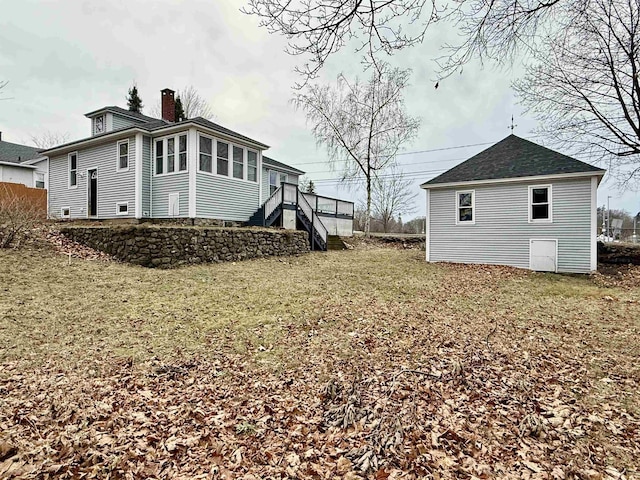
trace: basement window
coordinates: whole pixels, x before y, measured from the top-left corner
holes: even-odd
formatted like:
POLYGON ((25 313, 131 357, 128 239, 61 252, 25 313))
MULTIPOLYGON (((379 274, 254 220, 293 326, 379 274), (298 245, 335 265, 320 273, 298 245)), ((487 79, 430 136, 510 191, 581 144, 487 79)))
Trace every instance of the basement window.
POLYGON ((128 202, 120 202, 116 204, 116 215, 128 215, 129 211, 128 210, 128 202))
POLYGON ((537 186, 529 186, 529 223, 552 223, 552 192, 551 185, 539 185, 537 186))
POLYGON ((61 215, 60 213, 61 218, 70 218, 70 208, 68 207, 62 207, 61 210, 61 215))
POLYGON ((475 224, 475 190, 469 190, 467 191, 456 191, 456 224, 475 224))

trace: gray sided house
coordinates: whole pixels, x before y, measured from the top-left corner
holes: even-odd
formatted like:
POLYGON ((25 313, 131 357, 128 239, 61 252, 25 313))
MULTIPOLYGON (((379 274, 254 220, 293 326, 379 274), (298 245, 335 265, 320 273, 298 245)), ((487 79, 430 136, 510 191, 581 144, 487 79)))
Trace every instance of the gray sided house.
POLYGON ((586 273, 597 270, 596 222, 597 188, 606 171, 515 136, 511 135, 496 144, 421 186, 426 192, 427 215, 426 232, 426 261, 441 261, 480 264, 506 265, 540 271, 586 273))
POLYGON ((298 177, 304 172, 262 155, 268 145, 200 117, 176 122, 173 90, 165 89, 162 93, 162 120, 109 105, 85 115, 91 120, 91 136, 44 151, 49 157, 49 211, 51 217, 66 219, 204 219, 222 221, 247 222, 276 191, 286 184, 294 185, 297 192, 298 177))
POLYGON ((40 149, 33 147, 5 141, 2 140, 2 132, 0 132, 0 182, 17 183, 33 188, 47 188, 47 175, 48 163, 47 158, 40 153, 40 149))

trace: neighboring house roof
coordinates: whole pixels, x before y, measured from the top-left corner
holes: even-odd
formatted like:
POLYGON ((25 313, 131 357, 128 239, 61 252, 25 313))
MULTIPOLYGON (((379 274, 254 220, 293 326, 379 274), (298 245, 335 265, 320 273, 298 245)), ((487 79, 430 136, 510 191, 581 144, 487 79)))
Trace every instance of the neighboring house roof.
POLYGON ((152 117, 136 112, 132 111, 116 106, 106 106, 96 110, 85 114, 86 117, 90 117, 103 112, 110 112, 115 113, 122 116, 126 116, 139 121, 144 122, 149 122, 159 120, 154 117, 152 117))
POLYGON ((476 181, 498 180, 528 177, 547 176, 582 173, 598 175, 602 175, 606 171, 532 142, 516 136, 512 134, 501 141, 422 185, 424 187, 441 184, 460 183, 470 183, 476 181))
POLYGON ((5 162, 18 164, 25 161, 40 157, 40 149, 33 147, 4 141, 0 141, 0 161, 5 162))
POLYGON ((300 175, 304 175, 305 172, 275 160, 269 157, 263 155, 262 159, 264 164, 268 166, 273 166, 273 167, 291 171, 300 175))

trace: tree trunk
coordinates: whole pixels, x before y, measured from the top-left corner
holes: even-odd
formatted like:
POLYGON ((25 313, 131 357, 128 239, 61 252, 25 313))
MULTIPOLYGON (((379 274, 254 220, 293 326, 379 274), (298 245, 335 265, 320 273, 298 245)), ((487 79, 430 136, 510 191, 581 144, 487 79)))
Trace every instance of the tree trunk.
POLYGON ((367 204, 365 224, 365 236, 370 238, 370 229, 371 207, 371 172, 370 167, 367 172, 366 181, 367 200, 367 204))

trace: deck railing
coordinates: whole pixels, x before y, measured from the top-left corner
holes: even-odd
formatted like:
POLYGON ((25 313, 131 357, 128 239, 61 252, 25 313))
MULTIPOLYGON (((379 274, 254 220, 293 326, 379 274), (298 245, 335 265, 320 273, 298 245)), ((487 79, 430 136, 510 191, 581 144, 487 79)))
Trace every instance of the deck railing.
POLYGON ((296 184, 283 183, 281 188, 283 188, 283 201, 287 204, 291 204, 295 205, 297 199, 298 189, 296 184))
POLYGON ((328 197, 320 196, 315 194, 303 193, 305 198, 316 212, 327 215, 344 216, 353 217, 354 211, 354 206, 353 202, 350 202, 328 197))

